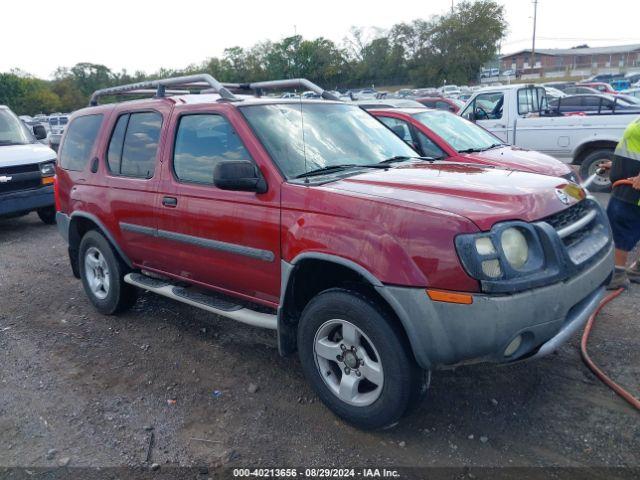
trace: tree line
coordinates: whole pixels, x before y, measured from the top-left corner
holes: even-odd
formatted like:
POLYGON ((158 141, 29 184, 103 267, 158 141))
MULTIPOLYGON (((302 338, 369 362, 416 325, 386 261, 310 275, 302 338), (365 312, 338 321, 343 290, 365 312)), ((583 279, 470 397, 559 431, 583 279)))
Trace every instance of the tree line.
POLYGON ((92 92, 101 88, 149 79, 203 72, 208 73, 223 82, 243 82, 282 78, 305 77, 328 89, 391 85, 438 86, 444 83, 467 84, 476 80, 481 66, 495 58, 507 28, 503 7, 493 0, 460 1, 451 12, 443 15, 396 24, 389 30, 353 28, 340 44, 325 38, 305 39, 299 35, 290 36, 276 42, 264 41, 249 48, 233 47, 225 49, 221 57, 212 57, 199 64, 192 64, 183 69, 162 69, 152 74, 137 71, 131 75, 125 70, 115 72, 103 65, 82 62, 70 68, 61 67, 56 70, 52 80, 40 80, 19 69, 0 74, 0 104, 6 104, 19 114, 50 113, 56 111, 72 111, 86 105, 92 92))

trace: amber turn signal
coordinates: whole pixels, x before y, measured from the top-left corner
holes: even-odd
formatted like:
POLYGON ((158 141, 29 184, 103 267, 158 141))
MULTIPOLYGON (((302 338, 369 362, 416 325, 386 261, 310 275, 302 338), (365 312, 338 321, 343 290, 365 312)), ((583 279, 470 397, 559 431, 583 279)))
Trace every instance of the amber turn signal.
POLYGON ((54 177, 52 176, 48 177, 43 177, 41 182, 43 186, 44 185, 52 185, 54 182, 54 177))
POLYGON ((435 290, 427 289, 426 292, 431 300, 436 301, 449 303, 466 304, 473 304, 473 296, 469 294, 452 292, 448 291, 435 290))

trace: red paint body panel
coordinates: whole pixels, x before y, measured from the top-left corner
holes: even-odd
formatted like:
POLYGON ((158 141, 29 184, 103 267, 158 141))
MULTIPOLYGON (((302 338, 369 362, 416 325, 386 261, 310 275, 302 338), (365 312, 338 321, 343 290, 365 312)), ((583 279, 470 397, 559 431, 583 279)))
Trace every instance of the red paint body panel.
POLYGON ((464 153, 459 153, 441 137, 434 132, 412 115, 401 110, 385 109, 383 110, 371 110, 370 113, 377 117, 390 117, 399 119, 408 123, 425 135, 446 153, 449 161, 490 165, 527 172, 556 176, 563 176, 571 173, 571 167, 548 155, 539 152, 508 145, 501 148, 495 148, 484 152, 464 153))
MULTIPOLYGON (((291 262, 302 253, 319 252, 353 261, 387 284, 478 292, 478 282, 467 275, 461 267, 454 245, 455 235, 490 229, 494 223, 505 220, 537 220, 565 208, 553 191, 564 183, 558 178, 445 162, 434 164, 423 162, 397 164, 385 170, 372 170, 339 180, 317 185, 305 185, 286 182, 234 103, 205 102, 174 97, 94 107, 76 112, 72 118, 85 114, 104 113, 105 119, 91 156, 99 158, 98 172, 90 173, 90 161, 81 173, 57 168, 60 210, 68 215, 77 212, 89 213, 99 219, 134 265, 273 307, 277 306, 281 292, 281 260, 291 262), (172 168, 175 131, 180 115, 188 113, 214 113, 223 115, 231 124, 268 183, 268 191, 262 194, 222 190, 210 185, 180 183, 175 177, 172 168), (110 175, 107 168, 106 153, 113 126, 120 112, 156 110, 164 116, 154 176, 150 179, 135 179, 110 175), (121 230, 121 222, 142 226, 157 232, 165 232, 271 252, 271 261, 164 237, 121 230), (162 199, 165 195, 177 198, 176 208, 163 206, 162 199)), ((453 157, 451 147, 440 145, 453 157)), ((456 160, 469 163, 467 157, 456 160)))

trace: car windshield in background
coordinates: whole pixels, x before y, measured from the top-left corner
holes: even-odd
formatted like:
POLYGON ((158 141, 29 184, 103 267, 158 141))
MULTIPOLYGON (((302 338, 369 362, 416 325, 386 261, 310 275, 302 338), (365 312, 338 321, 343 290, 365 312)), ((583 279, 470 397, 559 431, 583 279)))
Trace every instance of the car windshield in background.
POLYGON ((58 125, 58 118, 50 118, 49 120, 49 124, 53 126, 56 125, 58 125))
POLYGON ((0 146, 15 145, 22 145, 32 143, 34 139, 22 122, 13 114, 9 110, 0 109, 0 146))
POLYGON ((308 172, 333 167, 352 165, 356 167, 379 163, 394 157, 414 157, 418 155, 384 125, 357 106, 331 103, 290 103, 286 104, 254 105, 240 108, 261 141, 285 176, 290 180, 308 172))
POLYGON ((66 117, 60 117, 59 121, 60 125, 66 125, 68 122, 68 118, 66 117))
POLYGON ((488 149, 502 142, 499 139, 482 128, 458 116, 448 112, 435 110, 433 111, 425 111, 413 114, 414 117, 443 139, 457 151, 479 151, 488 149))

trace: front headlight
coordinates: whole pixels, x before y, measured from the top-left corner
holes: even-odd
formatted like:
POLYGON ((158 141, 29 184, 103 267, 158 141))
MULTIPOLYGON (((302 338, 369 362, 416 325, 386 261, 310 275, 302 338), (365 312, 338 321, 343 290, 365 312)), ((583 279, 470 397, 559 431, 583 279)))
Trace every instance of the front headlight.
POLYGON ((55 175, 55 161, 50 162, 41 163, 40 166, 40 170, 41 176, 46 177, 47 177, 55 175))
POLYGON ((539 226, 530 223, 518 221, 509 221, 494 225, 491 231, 458 235, 455 240, 456 250, 465 270, 471 277, 481 281, 484 291, 516 291, 528 288, 530 279, 536 281, 547 273, 555 271, 546 264, 547 260, 540 235, 542 231, 538 232, 539 226))
POLYGON ((529 248, 527 240, 523 233, 517 228, 510 227, 503 231, 500 238, 501 246, 506 259, 513 268, 520 269, 525 265, 529 257, 529 248))

